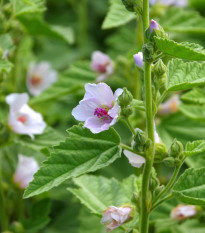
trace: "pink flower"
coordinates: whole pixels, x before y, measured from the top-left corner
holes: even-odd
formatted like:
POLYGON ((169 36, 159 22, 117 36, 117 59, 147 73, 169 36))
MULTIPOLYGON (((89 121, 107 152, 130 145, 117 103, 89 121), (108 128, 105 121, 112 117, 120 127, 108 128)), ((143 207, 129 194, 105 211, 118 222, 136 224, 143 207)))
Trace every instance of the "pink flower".
POLYGON ((196 206, 192 205, 183 205, 179 204, 178 206, 174 208, 171 212, 171 215, 170 215, 172 219, 178 220, 182 220, 192 217, 197 214, 197 211, 196 206))
POLYGON ((35 159, 34 158, 25 156, 20 154, 19 156, 18 163, 14 177, 14 182, 18 184, 19 184, 20 188, 24 189, 25 188, 27 187, 29 183, 33 180, 33 176, 35 172, 36 173, 39 168, 39 167, 35 159))
POLYGON ((122 94, 123 90, 119 89, 116 90, 114 96, 111 88, 107 84, 103 83, 97 84, 86 84, 85 87, 86 92, 83 100, 80 101, 78 106, 73 109, 72 114, 76 120, 80 121, 84 121, 84 127, 89 128, 92 133, 98 133, 102 131, 106 130, 116 122, 119 114, 120 108, 117 102, 118 96, 122 94))
POLYGON ((141 52, 136 53, 138 54, 133 55, 134 59, 136 65, 142 68, 143 68, 143 53, 141 52))
POLYGON ((32 109, 25 103, 27 103, 29 98, 27 93, 23 93, 21 94, 13 93, 15 94, 11 94, 6 97, 6 103, 10 105, 10 109, 8 123, 11 128, 14 132, 19 134, 28 135, 33 138, 34 133, 35 134, 42 134, 46 126, 46 124, 43 120, 41 114, 36 112, 32 109))
POLYGON ((152 33, 154 29, 155 29, 159 30, 159 26, 157 22, 156 21, 152 19, 150 25, 150 32, 152 33))
POLYGON ((96 81, 99 82, 106 80, 112 73, 113 75, 114 69, 114 65, 112 61, 109 56, 99 51, 94 51, 92 55, 91 67, 93 71, 97 72, 99 75, 96 81))
POLYGON ((51 86, 52 83, 56 82, 57 78, 57 72, 51 69, 50 63, 46 62, 39 62, 41 63, 37 64, 32 63, 29 68, 27 76, 27 87, 30 93, 34 96, 40 95, 44 90, 51 86))
POLYGON ((103 212, 103 216, 101 221, 101 225, 102 224, 106 226, 106 232, 109 232, 115 229, 131 219, 132 219, 132 216, 130 215, 132 211, 132 208, 128 206, 120 207, 111 206, 103 212))
POLYGON ((161 115, 165 115, 177 112, 178 110, 178 106, 181 102, 180 101, 179 95, 173 95, 172 97, 163 103, 159 106, 159 114, 161 115))
MULTIPOLYGON (((140 168, 145 162, 145 158, 133 152, 126 150, 123 151, 124 155, 128 158, 130 164, 134 167, 140 168)), ((156 128, 154 133, 155 137, 155 143, 160 143, 160 139, 157 132, 156 133, 156 128)), ((142 131, 141 129, 137 128, 135 129, 136 133, 138 131, 142 131)), ((134 144, 134 139, 131 144, 132 148, 134 144)))

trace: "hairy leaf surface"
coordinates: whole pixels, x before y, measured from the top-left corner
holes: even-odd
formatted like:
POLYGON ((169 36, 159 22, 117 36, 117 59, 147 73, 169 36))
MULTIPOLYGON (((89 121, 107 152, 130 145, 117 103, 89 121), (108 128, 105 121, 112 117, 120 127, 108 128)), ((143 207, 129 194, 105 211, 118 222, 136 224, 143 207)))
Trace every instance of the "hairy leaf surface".
POLYGON ((205 167, 197 169, 192 168, 188 169, 182 174, 173 188, 173 193, 176 198, 185 203, 196 205, 204 205, 205 203, 205 167))
POLYGON ((189 60, 198 61, 204 61, 205 59, 205 51, 203 47, 197 44, 185 42, 186 43, 178 43, 172 40, 160 38, 161 37, 155 37, 155 41, 159 50, 164 54, 168 56, 189 60))
POLYGON ((185 151, 182 153, 187 156, 191 156, 202 152, 205 151, 205 141, 203 140, 196 140, 198 141, 189 142, 186 144, 185 151))
POLYGON ((30 184, 26 190, 24 197, 27 198, 41 193, 49 190, 54 187, 59 185, 66 180, 72 177, 76 177, 86 173, 92 172, 97 170, 108 165, 114 161, 121 156, 120 137, 113 128, 111 128, 98 134, 92 134, 89 129, 85 128, 81 126, 75 126, 68 130, 69 137, 63 142, 58 146, 54 147, 53 151, 49 159, 45 161, 38 172, 34 176, 34 180, 30 184))
POLYGON ((192 119, 201 121, 205 121, 205 105, 197 105, 189 104, 191 105, 185 104, 183 104, 179 106, 180 111, 185 115, 192 119))
POLYGON ((190 91, 186 93, 181 96, 181 99, 186 102, 200 104, 205 104, 205 91, 203 89, 199 88, 195 88, 190 91))
POLYGON ((112 205, 115 206, 119 206, 126 203, 130 203, 133 192, 137 192, 138 188, 136 183, 137 179, 134 175, 127 178, 120 182, 114 178, 110 179, 100 176, 85 175, 74 179, 75 186, 76 184, 78 188, 68 188, 68 190, 72 192, 91 212, 97 215, 101 216, 103 211, 112 205))
POLYGON ((177 59, 174 59, 169 62, 167 70, 167 81, 166 85, 168 90, 171 91, 176 91, 189 89, 195 86, 198 86, 205 83, 205 63, 191 62, 185 62, 181 60, 177 59))

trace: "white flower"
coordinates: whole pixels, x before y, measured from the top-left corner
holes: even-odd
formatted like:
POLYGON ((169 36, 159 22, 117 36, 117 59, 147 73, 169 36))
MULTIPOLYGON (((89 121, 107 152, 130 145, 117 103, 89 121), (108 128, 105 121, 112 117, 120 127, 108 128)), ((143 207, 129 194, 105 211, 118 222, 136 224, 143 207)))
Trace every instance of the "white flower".
POLYGON ((28 135, 33 138, 33 135, 38 134, 42 134, 46 126, 46 124, 43 120, 41 114, 36 112, 32 109, 25 103, 27 103, 29 98, 27 93, 17 94, 19 93, 13 93, 15 94, 11 94, 6 97, 6 102, 10 105, 10 109, 8 123, 11 128, 14 132, 19 134, 28 135))
POLYGON ((106 226, 106 232, 109 232, 115 229, 131 219, 133 217, 131 216, 130 215, 132 211, 132 208, 128 206, 120 207, 111 206, 103 212, 103 216, 101 221, 101 225, 102 224, 106 226))
POLYGON ((23 155, 19 154, 18 158, 18 162, 16 170, 14 177, 14 182, 18 184, 19 184, 20 187, 24 189, 25 188, 27 187, 29 183, 33 180, 33 176, 35 172, 36 173, 39 168, 39 167, 35 159, 31 157, 27 157, 23 155))
POLYGON ((143 68, 143 53, 142 52, 138 52, 138 53, 133 55, 134 60, 136 65, 142 68, 143 68))
POLYGON ((172 219, 178 220, 182 220, 192 217, 197 214, 197 211, 196 206, 192 205, 183 205, 179 204, 178 206, 174 208, 171 212, 171 215, 170 215, 172 219))
POLYGON ((39 62, 41 63, 37 64, 32 63, 29 68, 27 75, 27 87, 30 93, 34 96, 40 95, 42 92, 43 91, 49 87, 52 83, 56 82, 57 78, 57 73, 56 71, 51 69, 50 63, 46 62, 39 62))
POLYGON ((99 75, 96 80, 97 82, 101 82, 106 80, 112 73, 113 75, 114 69, 114 65, 112 61, 109 56, 99 51, 94 51, 92 55, 91 67, 93 71, 97 72, 99 75))
MULTIPOLYGON (((124 155, 128 158, 130 164, 134 167, 140 168, 145 162, 145 158, 133 152, 126 150, 123 151, 124 155)), ((154 133, 155 137, 155 143, 160 143, 160 139, 157 132, 156 131, 156 126, 155 129, 154 133)), ((137 128, 136 130, 135 128, 136 133, 137 131, 141 131, 143 130, 137 128)), ((132 148, 134 144, 134 139, 131 144, 132 148)))
POLYGON ((163 103, 159 106, 159 111, 157 112, 161 115, 165 115, 177 112, 178 110, 178 106, 181 102, 180 101, 179 95, 173 95, 172 97, 163 103))
POLYGON ((84 98, 80 101, 78 106, 73 109, 72 114, 76 120, 80 121, 84 121, 84 127, 89 128, 92 133, 98 133, 102 131, 107 130, 116 122, 119 114, 120 108, 117 102, 118 96, 122 94, 123 90, 119 88, 115 91, 114 96, 111 88, 107 84, 103 83, 99 83, 97 84, 86 84, 85 87, 86 92, 84 98))

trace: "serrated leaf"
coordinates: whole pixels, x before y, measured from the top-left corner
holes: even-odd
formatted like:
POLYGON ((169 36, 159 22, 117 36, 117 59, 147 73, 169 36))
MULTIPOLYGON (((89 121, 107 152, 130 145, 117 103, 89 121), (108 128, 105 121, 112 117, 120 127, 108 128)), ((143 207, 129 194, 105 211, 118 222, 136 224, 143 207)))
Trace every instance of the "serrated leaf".
POLYGON ((139 192, 138 188, 136 184, 137 179, 134 175, 127 178, 120 182, 114 178, 110 179, 100 176, 85 175, 78 178, 72 179, 77 187, 78 188, 68 188, 68 190, 74 194, 91 212, 97 215, 101 216, 103 211, 112 205, 117 206, 122 205, 126 203, 130 203, 133 192, 139 192))
POLYGON ((155 37, 155 41, 158 48, 163 54, 169 56, 173 57, 178 58, 189 60, 198 61, 204 61, 205 59, 205 50, 199 45, 192 43, 187 43, 189 42, 183 43, 178 43, 172 40, 160 38, 161 37, 155 37))
POLYGON ((189 104, 191 105, 185 104, 183 104, 179 106, 180 111, 185 115, 190 118, 195 120, 204 121, 205 121, 205 105, 197 105, 189 104))
POLYGON ((60 74, 59 80, 37 97, 31 99, 29 103, 32 105, 36 105, 42 102, 53 100, 69 94, 73 93, 81 88, 84 88, 85 83, 94 82, 95 78, 95 74, 90 68, 90 62, 85 61, 77 62, 73 64, 70 68, 61 75, 60 74))
POLYGON ((127 11, 121 0, 109 0, 110 5, 109 10, 107 14, 105 19, 104 20, 102 25, 102 29, 108 29, 116 27, 118 27, 127 23, 136 18, 136 15, 132 12, 127 11))
POLYGON ((185 203, 196 205, 205 205, 205 167, 199 169, 195 169, 191 168, 186 170, 180 177, 176 183, 173 188, 173 193, 176 198, 185 203))
POLYGON ((45 36, 51 38, 65 41, 67 43, 72 44, 74 41, 74 35, 73 30, 69 27, 62 26, 56 25, 50 25, 43 20, 42 17, 37 15, 37 16, 33 14, 28 14, 30 15, 24 15, 20 16, 17 18, 25 28, 27 32, 31 35, 38 36, 45 36))
POLYGON ((7 60, 0 60, 0 72, 2 72, 9 73, 13 67, 13 64, 7 60))
POLYGON ((184 62, 178 59, 174 59, 169 62, 167 69, 167 79, 166 88, 170 91, 176 91, 189 89, 195 86, 197 86, 201 85, 205 83, 205 63, 191 62, 184 62))
POLYGON ((202 152, 205 151, 205 141, 203 140, 196 140, 198 141, 189 142, 186 144, 185 151, 184 150, 183 155, 187 156, 191 156, 202 152))
POLYGON ((195 88, 190 91, 186 93, 181 96, 181 100, 185 101, 186 102, 200 104, 205 104, 205 91, 203 89, 199 88, 195 88))
POLYGON ((184 33, 195 33, 204 34, 205 32, 205 18, 200 15, 199 12, 192 10, 188 9, 174 8, 169 8, 165 13, 163 17, 161 17, 159 22, 162 27, 163 27, 165 31, 171 32, 184 33))
POLYGON ((39 170, 34 176, 34 179, 27 188, 23 197, 27 198, 44 192, 50 190, 50 189, 59 185, 66 180, 70 178, 79 176, 83 174, 95 171, 103 167, 107 166, 121 156, 120 137, 113 128, 111 128, 98 134, 92 134, 90 130, 81 126, 75 126, 69 129, 69 137, 63 142, 58 146, 54 147, 53 151, 49 159, 45 161, 39 170))
POLYGON ((12 5, 13 3, 14 15, 17 16, 25 14, 36 13, 42 12, 46 10, 45 5, 45 1, 43 0, 11 0, 12 5))

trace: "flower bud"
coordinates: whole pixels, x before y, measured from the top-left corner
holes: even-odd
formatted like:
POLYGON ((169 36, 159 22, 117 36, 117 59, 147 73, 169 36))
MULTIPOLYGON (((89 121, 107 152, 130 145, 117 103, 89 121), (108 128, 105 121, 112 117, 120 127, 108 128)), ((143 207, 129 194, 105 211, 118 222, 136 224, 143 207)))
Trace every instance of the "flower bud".
POLYGON ((145 145, 146 141, 147 143, 147 137, 146 133, 138 129, 134 137, 134 142, 135 140, 136 145, 143 145, 141 146, 145 145))
POLYGON ((159 186, 154 190, 153 197, 155 197, 159 195, 159 193, 161 193, 163 191, 164 187, 164 185, 160 185, 162 186, 159 186))
POLYGON ((138 67, 143 68, 143 53, 142 52, 138 52, 138 53, 133 55, 135 63, 138 67))
POLYGON ((123 88, 123 92, 118 98, 118 104, 122 107, 128 106, 130 104, 133 99, 133 97, 130 91, 127 90, 127 88, 123 88))
POLYGON ((12 232, 19 233, 24 233, 25 231, 24 227, 23 226, 20 222, 15 221, 15 222, 12 223, 11 228, 12 232))
POLYGON ((149 187, 150 191, 154 191, 159 185, 159 181, 155 175, 152 175, 149 183, 149 187))
POLYGON ((167 70, 166 66, 160 58, 154 65, 153 70, 152 70, 155 76, 160 77, 166 73, 166 68, 167 70))
POLYGON ((159 162, 160 161, 161 161, 166 157, 168 156, 168 151, 166 145, 162 143, 156 143, 155 146, 155 161, 159 162))
POLYGON ((169 151, 169 155, 174 158, 178 158, 183 151, 183 146, 181 142, 176 140, 177 139, 174 139, 173 143, 172 143, 169 151))
POLYGON ((117 228, 125 223, 129 221, 133 218, 135 213, 135 209, 134 206, 128 205, 124 205, 119 207, 111 206, 104 211, 103 214, 102 218, 101 223, 102 224, 106 226, 106 232, 109 232, 117 228))
POLYGON ((147 62, 153 62, 154 60, 154 47, 152 43, 146 43, 148 44, 144 44, 142 49, 143 55, 143 60, 147 62))
POLYGON ((127 107, 121 109, 120 115, 126 118, 128 118, 133 112, 133 108, 131 106, 127 106, 127 107))
POLYGON ((154 29, 159 30, 159 26, 157 22, 156 21, 152 19, 150 25, 150 32, 152 33, 154 29))
POLYGON ((175 167, 180 165, 180 160, 176 158, 170 157, 168 157, 163 160, 163 161, 166 166, 171 167, 175 167))

